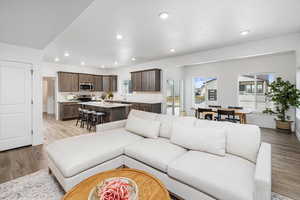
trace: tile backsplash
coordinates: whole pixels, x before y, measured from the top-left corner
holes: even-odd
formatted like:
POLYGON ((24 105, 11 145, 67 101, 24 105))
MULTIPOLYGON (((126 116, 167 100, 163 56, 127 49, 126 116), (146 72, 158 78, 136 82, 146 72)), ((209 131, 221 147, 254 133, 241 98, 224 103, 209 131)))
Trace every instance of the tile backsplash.
MULTIPOLYGON (((158 92, 157 93, 137 92, 133 92, 132 94, 122 95, 118 93, 114 93, 114 99, 117 100, 126 100, 142 102, 144 101, 148 101, 163 102, 164 100, 162 93, 158 92)), ((80 92, 58 92, 57 97, 57 101, 59 102, 68 100, 68 96, 72 95, 76 96, 81 95, 91 95, 96 97, 100 97, 103 92, 91 92, 87 91, 87 92, 82 91, 80 92)))

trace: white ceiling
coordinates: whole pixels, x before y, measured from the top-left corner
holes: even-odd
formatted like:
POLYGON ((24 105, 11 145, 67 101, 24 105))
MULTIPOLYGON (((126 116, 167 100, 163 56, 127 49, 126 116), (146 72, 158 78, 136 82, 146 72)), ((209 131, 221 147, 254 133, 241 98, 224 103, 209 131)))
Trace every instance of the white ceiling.
MULTIPOLYGON (((80 16, 48 45, 45 49, 44 61, 53 62, 55 57, 60 57, 60 63, 79 65, 82 60, 89 66, 99 67, 103 65, 109 67, 114 66, 114 61, 118 61, 118 66, 131 65, 161 58, 186 54, 243 42, 251 40, 256 40, 300 31, 300 0, 168 0, 95 0, 89 7, 82 12, 80 16), (158 16, 163 10, 169 13, 169 19, 162 21, 158 16), (239 35, 242 30, 251 30, 250 34, 246 36, 239 35), (116 34, 123 34, 123 40, 116 40, 116 34), (66 50, 70 53, 69 57, 62 56, 66 50), (132 56, 137 58, 136 62, 131 61, 132 56), (171 47, 175 49, 175 53, 170 52, 171 47)), ((60 24, 68 24, 66 18, 70 19, 75 17, 74 6, 78 12, 80 3, 83 10, 87 4, 82 0, 73 1, 69 0, 44 0, 42 4, 46 6, 43 10, 33 9, 34 14, 30 15, 31 20, 19 22, 13 18, 10 23, 17 24, 17 28, 11 24, 4 27, 10 27, 10 32, 5 30, 7 38, 15 41, 15 43, 25 43, 29 46, 35 46, 42 47, 51 40, 63 25, 56 27, 60 24), (40 24, 38 29, 34 27, 34 23, 39 23, 44 20, 45 24, 40 24), (19 31, 27 28, 25 36, 19 31), (59 10, 58 14, 52 11, 54 7, 59 10), (67 9, 69 4, 73 9, 67 9), (50 27, 46 25, 51 21, 50 27)), ((0 24, 2 24, 3 11, 12 13, 12 9, 7 5, 5 9, 2 8, 2 0, 0 4, 0 24)), ((23 6, 28 10, 27 1, 24 0, 23 6)), ((4 39, 1 26, 0 41, 4 39)), ((29 0, 38 4, 42 0, 29 0)), ((17 0, 4 0, 8 2, 18 2, 17 0)), ((17 15, 22 18, 22 14, 18 13, 17 15)))
POLYGON ((44 48, 59 34, 80 15, 83 11, 94 0, 18 0, 0 0, 0 42, 40 49, 44 48))

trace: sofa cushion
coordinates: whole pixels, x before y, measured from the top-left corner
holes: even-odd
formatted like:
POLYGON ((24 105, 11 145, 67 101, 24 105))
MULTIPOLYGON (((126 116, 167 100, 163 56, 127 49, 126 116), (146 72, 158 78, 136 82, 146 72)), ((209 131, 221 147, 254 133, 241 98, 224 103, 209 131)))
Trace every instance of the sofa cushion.
POLYGON ((187 152, 185 149, 173 144, 169 142, 169 140, 163 138, 160 138, 156 139, 147 139, 141 140, 133 144, 126 147, 125 148, 125 155, 126 155, 139 161, 149 165, 159 170, 166 172, 167 168, 167 165, 172 161, 184 153, 187 152))
POLYGON ((158 118, 158 114, 150 112, 148 112, 137 110, 132 109, 129 114, 128 117, 129 120, 131 116, 133 116, 144 119, 149 120, 156 120, 158 118))
POLYGON ((201 128, 225 128, 229 125, 231 125, 234 123, 223 121, 215 121, 209 120, 197 119, 195 122, 195 126, 201 128))
POLYGON ((255 163, 256 163, 257 157, 261 142, 261 134, 260 129, 258 126, 254 125, 247 125, 233 124, 227 127, 227 140, 226 151, 231 154, 236 155, 249 160, 255 163))
POLYGON ((224 129, 218 128, 202 128, 189 126, 185 126, 178 124, 174 124, 171 138, 171 142, 191 150, 201 151, 210 153, 222 156, 225 156, 226 140, 226 134, 224 129))
POLYGON ((180 124, 186 126, 194 126, 196 121, 196 118, 194 117, 187 116, 183 117, 177 117, 173 122, 173 124, 180 124))
POLYGON ((178 180, 218 199, 227 200, 253 200, 253 190, 255 165, 251 162, 236 156, 228 154, 226 156, 222 157, 202 152, 189 151, 169 164, 168 167, 168 175, 178 180))
POLYGON ((261 141, 261 135, 259 127, 255 125, 243 124, 236 124, 228 122, 220 122, 204 120, 196 120, 195 126, 199 127, 203 127, 222 128, 226 131, 226 152, 231 154, 236 155, 256 163, 257 155, 260 147, 261 141))
POLYGON ((152 120, 148 119, 148 120, 133 116, 131 116, 131 117, 127 119, 126 127, 125 128, 126 130, 136 134, 140 135, 144 137, 151 138, 157 138, 159 134, 160 124, 160 122, 155 120, 152 120))
POLYGON ((53 161, 64 177, 71 177, 79 173, 104 162, 119 156, 123 154, 124 150, 124 147, 143 138, 127 131, 123 128, 120 129, 115 129, 101 133, 96 133, 85 135, 78 136, 56 141, 53 143, 47 146, 46 150, 47 150, 49 158, 53 161))
POLYGON ((172 128, 174 120, 175 120, 179 117, 172 116, 170 115, 166 115, 160 114, 162 115, 158 115, 158 120, 159 120, 161 125, 160 126, 159 136, 162 137, 170 139, 172 131, 172 128))

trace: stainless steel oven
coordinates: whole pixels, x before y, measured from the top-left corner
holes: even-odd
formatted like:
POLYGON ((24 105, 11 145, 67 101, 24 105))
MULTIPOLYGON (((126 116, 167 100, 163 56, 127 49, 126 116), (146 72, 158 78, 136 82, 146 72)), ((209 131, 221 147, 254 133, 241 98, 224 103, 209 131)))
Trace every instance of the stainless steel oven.
POLYGON ((94 88, 93 83, 80 83, 80 90, 88 91, 92 91, 94 88))

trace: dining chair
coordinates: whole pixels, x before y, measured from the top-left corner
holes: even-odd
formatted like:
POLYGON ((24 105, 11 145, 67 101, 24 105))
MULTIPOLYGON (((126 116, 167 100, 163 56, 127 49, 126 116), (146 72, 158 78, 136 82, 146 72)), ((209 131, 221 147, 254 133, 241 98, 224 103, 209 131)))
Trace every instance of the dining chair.
MULTIPOLYGON (((228 106, 228 109, 243 110, 243 107, 237 106, 228 106)), ((237 116, 236 120, 239 122, 241 122, 240 116, 237 116)))
POLYGON ((212 109, 206 108, 198 108, 197 111, 198 113, 197 118, 200 119, 201 119, 201 116, 200 115, 204 113, 205 113, 207 114, 204 114, 203 118, 208 120, 212 120, 213 119, 213 115, 212 113, 206 113, 208 112, 213 112, 212 109))
POLYGON ((219 105, 208 105, 209 108, 223 108, 219 105))
POLYGON ((236 106, 228 106, 228 109, 233 109, 242 110, 243 108, 244 107, 236 106))
POLYGON ((235 117, 235 111, 233 110, 226 110, 218 109, 217 112, 217 121, 227 121, 231 122, 236 123, 237 121, 235 117), (222 116, 225 116, 225 118, 222 118, 222 116))

